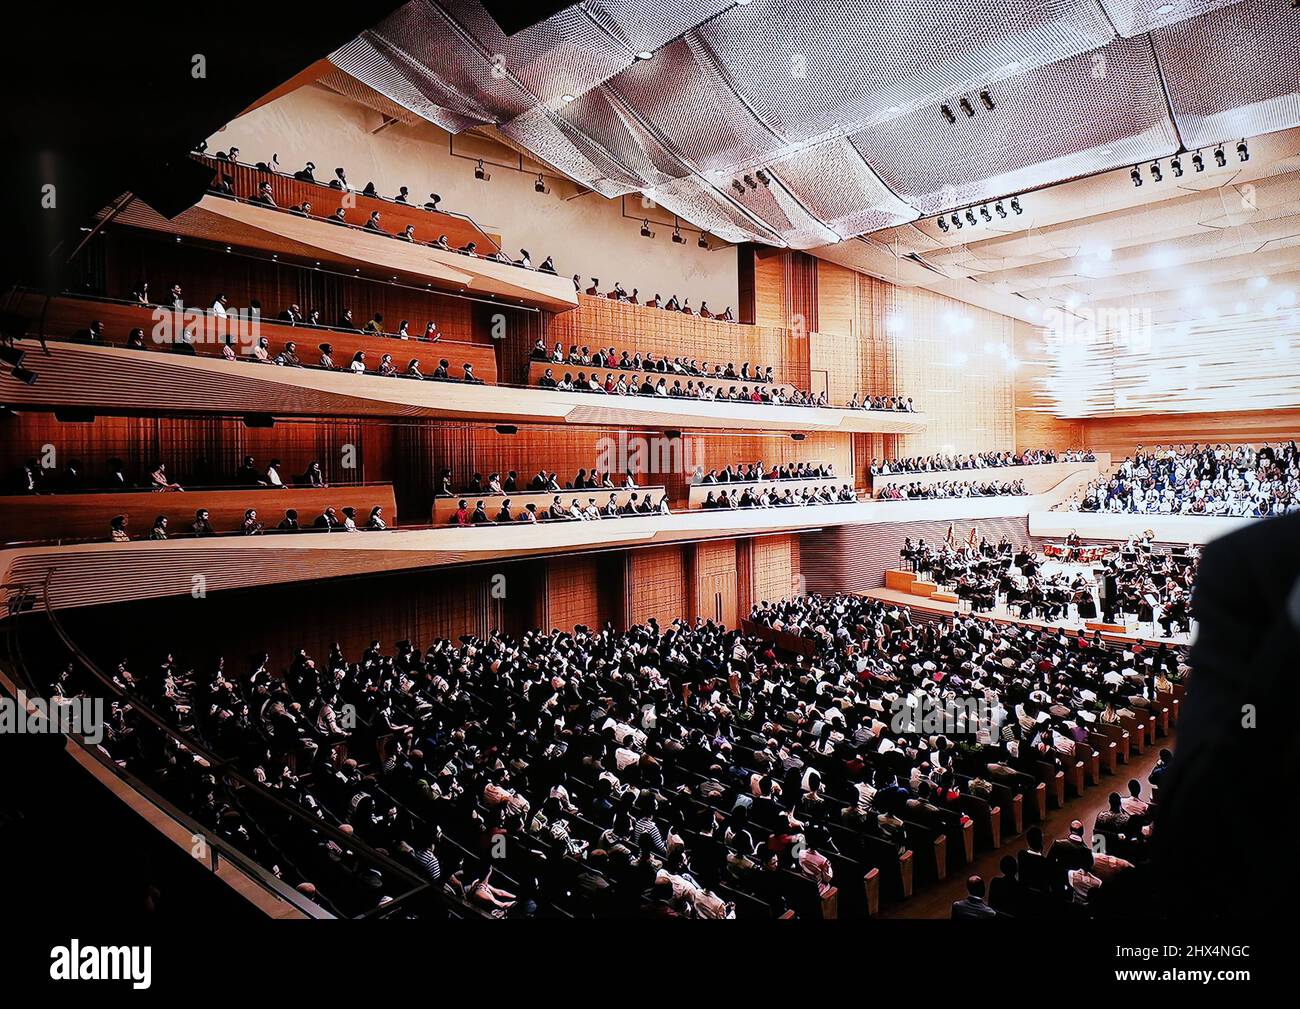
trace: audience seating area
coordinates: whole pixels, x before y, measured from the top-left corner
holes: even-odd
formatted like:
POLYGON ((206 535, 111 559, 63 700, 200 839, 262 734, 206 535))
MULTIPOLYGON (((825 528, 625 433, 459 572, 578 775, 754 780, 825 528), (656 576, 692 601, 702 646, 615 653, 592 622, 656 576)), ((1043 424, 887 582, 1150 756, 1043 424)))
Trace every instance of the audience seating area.
MULTIPOLYGON (((707 623, 543 633, 399 645, 391 655, 375 644, 355 663, 336 650, 318 665, 302 653, 287 669, 190 667, 169 661, 156 672, 130 656, 118 665, 113 684, 288 798, 355 836, 467 906, 495 917, 622 915, 745 919, 862 917, 963 871, 979 853, 1014 843, 1052 809, 1098 785, 1173 725, 1183 669, 1174 652, 1109 649, 1099 641, 969 619, 946 625, 913 618, 909 610, 852 596, 798 598, 756 606, 738 632, 707 623), (918 705, 939 704, 954 691, 989 704, 979 715, 947 714, 939 732, 918 729, 918 705), (266 700, 242 729, 225 715, 255 692, 266 700)), ((154 727, 132 707, 115 706, 108 752, 234 844, 279 864, 284 878, 338 913, 356 915, 382 906, 390 887, 384 865, 357 859, 284 817, 268 818, 221 783, 195 791, 187 778, 208 772, 187 761, 161 782, 148 755, 154 727)), ((1109 863, 1105 882, 1080 898, 1053 881, 1031 916, 1080 917, 1134 896, 1115 881, 1145 859, 1148 830, 1122 829, 1124 863, 1109 863)), ((82 686, 67 672, 51 688, 71 698, 82 686)))
POLYGON ((629 489, 567 489, 560 491, 526 491, 497 494, 462 495, 436 498, 433 507, 433 524, 440 525, 455 523, 463 501, 472 515, 480 502, 489 523, 496 523, 502 505, 509 501, 510 511, 515 519, 531 505, 535 508, 538 521, 573 520, 571 510, 576 500, 579 510, 586 510, 593 506, 601 513, 600 517, 615 517, 606 513, 611 498, 620 510, 630 505, 635 508, 648 501, 655 507, 651 513, 657 514, 659 503, 665 498, 665 488, 661 486, 648 486, 629 489), (557 501, 564 515, 557 516, 551 512, 557 501))
POLYGON ((147 539, 158 515, 167 517, 166 539, 190 536, 199 510, 206 510, 214 535, 243 533, 247 510, 254 508, 258 525, 273 533, 288 509, 296 510, 302 530, 310 532, 316 519, 330 507, 336 512, 341 527, 345 507, 355 511, 357 527, 364 527, 374 507, 382 508, 382 520, 388 528, 397 525, 396 503, 392 484, 359 484, 312 488, 187 488, 183 491, 159 492, 144 488, 132 491, 0 496, 0 527, 7 542, 71 541, 108 539, 112 519, 123 514, 128 518, 127 533, 130 538, 147 539))
MULTIPOLYGON (((447 341, 433 342, 323 327, 293 326, 262 317, 257 323, 257 333, 268 341, 268 354, 273 358, 291 342, 296 343, 296 352, 305 367, 315 367, 321 355, 319 344, 330 343, 336 368, 345 369, 358 351, 366 353, 368 371, 375 372, 384 354, 391 354, 398 373, 404 372, 412 359, 418 359, 426 379, 445 358, 451 378, 459 379, 465 363, 471 364, 477 378, 486 383, 497 382, 496 350, 492 345, 447 341)), ((155 311, 170 311, 126 303, 65 296, 51 299, 46 307, 44 298, 31 292, 22 298, 17 309, 35 320, 43 320, 46 338, 71 340, 97 320, 104 322, 104 345, 124 347, 132 329, 143 329, 145 350, 174 351, 175 346, 157 342, 153 336, 158 318, 155 311)), ((185 308, 185 317, 201 316, 205 334, 187 344, 197 356, 222 357, 226 342, 224 338, 234 328, 235 320, 214 317, 198 308, 185 308)), ((240 361, 253 361, 251 342, 240 342, 237 333, 232 348, 240 361)))

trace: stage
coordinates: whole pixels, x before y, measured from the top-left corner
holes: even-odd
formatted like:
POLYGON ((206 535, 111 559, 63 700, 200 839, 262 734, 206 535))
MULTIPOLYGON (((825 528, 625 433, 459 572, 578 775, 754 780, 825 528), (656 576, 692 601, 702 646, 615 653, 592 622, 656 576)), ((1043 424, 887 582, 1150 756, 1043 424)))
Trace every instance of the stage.
MULTIPOLYGON (((1102 638, 1107 641, 1122 644, 1165 644, 1171 647, 1188 647, 1191 635, 1180 632, 1167 637, 1162 636, 1162 628, 1157 624, 1154 628, 1148 623, 1129 622, 1124 631, 1102 630, 1102 638)), ((884 586, 861 593, 865 597, 911 607, 917 610, 946 617, 958 613, 958 603, 915 594, 904 590, 884 586)), ((1051 623, 1012 616, 1005 603, 1000 600, 993 609, 976 614, 966 614, 1005 623, 1037 628, 1062 628, 1075 633, 1084 627, 1084 621, 1077 619, 1065 619, 1051 623)))

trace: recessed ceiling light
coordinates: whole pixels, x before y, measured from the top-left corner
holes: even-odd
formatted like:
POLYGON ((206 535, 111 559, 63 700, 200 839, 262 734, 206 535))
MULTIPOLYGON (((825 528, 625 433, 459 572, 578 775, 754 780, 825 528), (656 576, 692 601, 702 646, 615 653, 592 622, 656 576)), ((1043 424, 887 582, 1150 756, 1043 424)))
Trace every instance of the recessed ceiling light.
POLYGON ((645 61, 653 58, 653 53, 649 51, 642 51, 637 54, 637 59, 645 61))
POLYGON ((571 94, 564 94, 561 96, 561 100, 566 103, 570 103, 575 101, 575 96, 571 94))
POLYGON ((1156 13, 1163 16, 1171 13, 1175 11, 1177 7, 1177 4, 1171 3, 1161 4, 1156 10, 1156 13))

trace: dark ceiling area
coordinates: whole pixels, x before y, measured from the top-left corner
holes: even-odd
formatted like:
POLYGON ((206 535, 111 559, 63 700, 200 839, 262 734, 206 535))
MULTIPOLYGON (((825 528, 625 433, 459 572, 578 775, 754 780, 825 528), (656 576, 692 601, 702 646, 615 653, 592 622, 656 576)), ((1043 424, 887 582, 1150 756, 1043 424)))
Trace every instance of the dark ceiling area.
POLYGON ((160 202, 186 197, 185 155, 193 145, 236 116, 240 111, 389 12, 390 5, 328 4, 311 5, 231 3, 216 7, 148 2, 115 8, 79 6, 6 25, 5 60, 0 62, 5 98, 2 114, 5 153, 0 166, 9 232, 4 248, 4 286, 17 281, 47 287, 57 282, 61 265, 96 212, 127 191, 149 194, 160 202))

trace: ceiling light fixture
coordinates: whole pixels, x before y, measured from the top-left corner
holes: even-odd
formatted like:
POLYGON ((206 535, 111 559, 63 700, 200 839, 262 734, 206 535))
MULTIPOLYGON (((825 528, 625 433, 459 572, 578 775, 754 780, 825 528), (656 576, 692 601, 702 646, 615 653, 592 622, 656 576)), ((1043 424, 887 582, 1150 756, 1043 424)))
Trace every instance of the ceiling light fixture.
POLYGON ((968 208, 965 212, 966 222, 973 226, 977 225, 977 220, 973 211, 968 208))
POLYGON ((962 110, 969 117, 973 117, 975 114, 975 110, 967 98, 963 96, 959 103, 962 110))
POLYGON ((936 222, 941 232, 946 234, 949 229, 946 217, 940 216, 936 222))
POLYGON ((946 104, 942 104, 940 110, 941 112, 950 124, 956 124, 956 118, 950 106, 946 104))
POLYGON ((991 111, 996 107, 988 91, 985 90, 980 92, 980 97, 981 101, 987 109, 991 111))
POLYGON ((1221 168, 1226 166, 1226 157, 1222 145, 1221 145, 1215 149, 1214 155, 1216 163, 1221 168))
POLYGON ((648 219, 644 219, 640 231, 640 236, 647 238, 654 238, 654 233, 650 227, 650 223, 648 219))
POLYGON ((987 206, 980 206, 980 212, 985 222, 992 222, 992 216, 987 206))
POLYGON ((1203 172, 1205 166, 1203 156, 1198 150, 1192 157, 1193 167, 1197 173, 1203 172))
POLYGON ((1143 184, 1143 180, 1139 169, 1135 165, 1130 172, 1130 177, 1135 188, 1140 188, 1143 184))
POLYGON ((964 226, 960 217, 957 213, 952 214, 950 219, 952 224, 960 231, 964 226))
POLYGON ((735 189, 739 194, 744 195, 745 191, 744 185, 739 180, 733 179, 731 184, 733 189, 735 189))
POLYGON ((1238 155, 1239 161, 1244 163, 1249 160, 1249 153, 1246 141, 1243 139, 1238 144, 1236 149, 1238 155))
POLYGON ((539 173, 536 178, 534 187, 536 192, 544 194, 548 192, 543 175, 539 173))
POLYGON ((1181 178, 1184 173, 1182 166, 1181 160, 1179 156, 1174 156, 1171 161, 1171 169, 1173 170, 1175 177, 1181 178))
POLYGON ((1152 178, 1156 182, 1161 182, 1163 178, 1162 170, 1158 161, 1154 161, 1151 165, 1150 169, 1152 178))
POLYGON ((1013 197, 1010 201, 1010 205, 1013 211, 1016 215, 1020 215, 1022 212, 1022 208, 1018 197, 1013 197))
POLYGON ((477 161, 474 171, 474 176, 477 180, 484 181, 490 181, 491 176, 485 171, 484 161, 481 159, 477 161))
POLYGON ((652 59, 654 54, 649 51, 642 51, 637 54, 637 59, 644 61, 652 59))
POLYGON ((995 209, 1000 218, 1004 219, 1008 216, 1002 201, 998 201, 995 206, 995 209))
POLYGON ((679 226, 675 226, 673 235, 672 236, 672 242, 676 244, 685 244, 686 240, 682 234, 679 226))
POLYGON ((574 95, 565 93, 561 97, 561 101, 567 104, 573 102, 576 100, 574 95))
POLYGON ((699 248, 708 250, 710 248, 709 243, 705 234, 701 233, 697 241, 697 244, 699 248))

